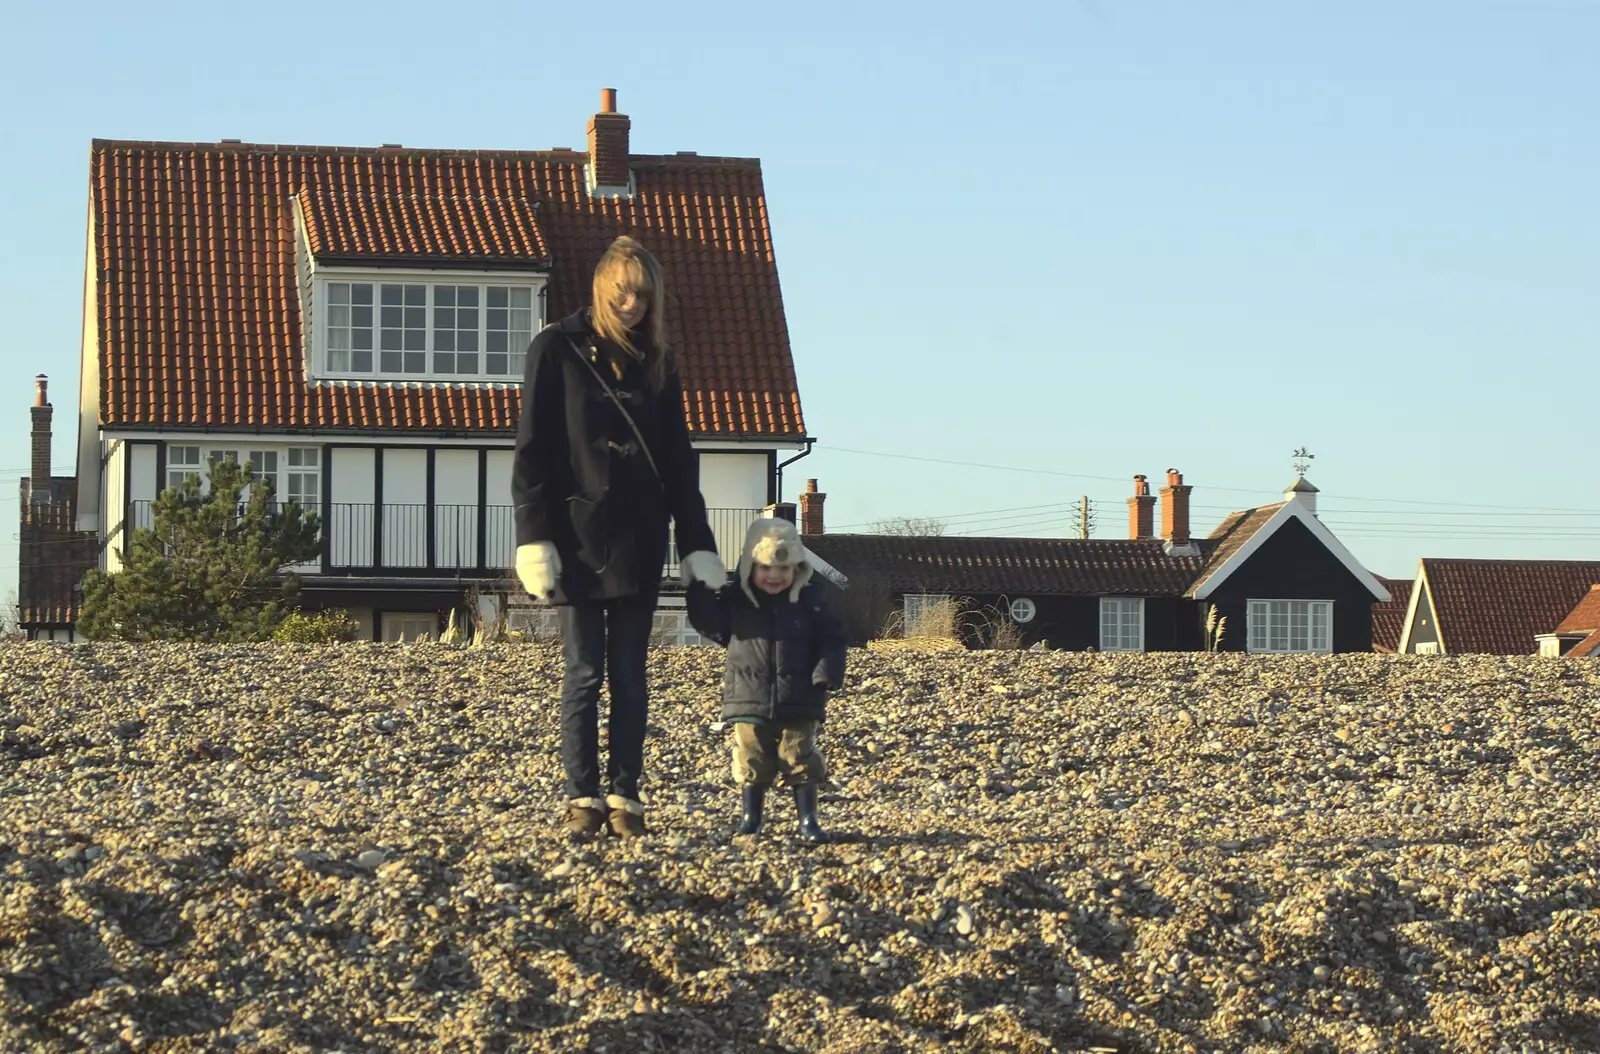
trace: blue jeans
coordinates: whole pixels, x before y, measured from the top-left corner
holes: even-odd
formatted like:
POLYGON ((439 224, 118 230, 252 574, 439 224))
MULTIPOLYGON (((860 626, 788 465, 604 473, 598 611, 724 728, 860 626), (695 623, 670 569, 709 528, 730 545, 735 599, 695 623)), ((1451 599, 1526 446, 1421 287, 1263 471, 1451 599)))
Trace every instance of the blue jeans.
POLYGON ((646 666, 657 597, 650 595, 572 604, 559 608, 564 657, 562 692, 562 760, 566 775, 566 793, 568 800, 616 795, 638 802, 646 728, 648 693, 646 666), (598 706, 602 681, 610 683, 609 756, 605 789, 601 788, 598 755, 598 706))

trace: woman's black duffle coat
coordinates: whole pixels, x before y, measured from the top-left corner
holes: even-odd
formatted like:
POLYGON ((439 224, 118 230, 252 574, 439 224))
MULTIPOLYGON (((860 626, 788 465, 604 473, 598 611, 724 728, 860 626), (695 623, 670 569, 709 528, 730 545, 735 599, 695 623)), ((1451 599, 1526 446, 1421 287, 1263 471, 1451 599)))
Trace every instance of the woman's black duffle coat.
POLYGON ((553 602, 559 604, 659 593, 668 551, 668 519, 673 520, 679 556, 716 549, 698 482, 698 463, 688 435, 680 376, 670 358, 661 391, 651 392, 643 365, 593 333, 586 308, 546 328, 533 339, 528 351, 512 477, 517 543, 553 542, 563 567, 553 602), (580 355, 584 356, 626 406, 654 457, 660 479, 640 448, 639 439, 580 355), (624 364, 620 379, 612 369, 612 361, 624 364))

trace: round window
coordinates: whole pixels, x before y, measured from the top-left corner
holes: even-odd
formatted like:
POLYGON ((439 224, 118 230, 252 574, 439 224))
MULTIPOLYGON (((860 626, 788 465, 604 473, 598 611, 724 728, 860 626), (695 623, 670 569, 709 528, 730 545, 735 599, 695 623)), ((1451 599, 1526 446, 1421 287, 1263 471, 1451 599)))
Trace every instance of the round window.
POLYGON ((1020 624, 1027 623, 1033 620, 1037 611, 1035 603, 1029 598, 1018 598, 1010 604, 1010 614, 1014 621, 1020 624))

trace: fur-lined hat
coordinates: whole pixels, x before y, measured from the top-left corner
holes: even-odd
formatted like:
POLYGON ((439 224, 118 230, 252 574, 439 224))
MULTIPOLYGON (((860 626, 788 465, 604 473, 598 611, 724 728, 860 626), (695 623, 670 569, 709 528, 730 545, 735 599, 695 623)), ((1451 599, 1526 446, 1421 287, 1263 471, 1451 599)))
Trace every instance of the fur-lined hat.
POLYGON ((751 574, 756 565, 779 567, 793 567, 795 571, 794 581, 789 593, 791 601, 798 601, 801 590, 811 579, 813 572, 810 555, 804 548, 798 531, 793 523, 781 518, 764 518, 753 521, 747 531, 739 566, 740 586, 753 603, 758 602, 751 584, 751 574))

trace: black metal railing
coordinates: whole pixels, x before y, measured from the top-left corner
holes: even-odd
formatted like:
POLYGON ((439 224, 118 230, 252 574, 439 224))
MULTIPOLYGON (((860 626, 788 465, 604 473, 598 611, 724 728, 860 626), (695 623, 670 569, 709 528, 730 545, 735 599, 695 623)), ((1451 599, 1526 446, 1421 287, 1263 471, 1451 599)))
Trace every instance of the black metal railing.
MULTIPOLYGON (((516 532, 511 505, 430 505, 419 503, 335 503, 311 509, 325 518, 321 528, 326 553, 320 561, 295 568, 303 572, 325 571, 336 574, 374 574, 392 572, 415 574, 487 573, 511 569, 515 564, 516 532)), ((762 515, 762 509, 708 509, 708 516, 720 553, 729 569, 736 567, 748 524, 762 515)), ((153 500, 129 502, 126 530, 153 525, 153 500)), ((664 575, 675 578, 679 568, 679 554, 671 543, 664 575)))

